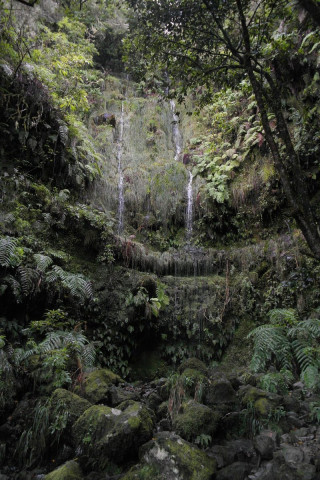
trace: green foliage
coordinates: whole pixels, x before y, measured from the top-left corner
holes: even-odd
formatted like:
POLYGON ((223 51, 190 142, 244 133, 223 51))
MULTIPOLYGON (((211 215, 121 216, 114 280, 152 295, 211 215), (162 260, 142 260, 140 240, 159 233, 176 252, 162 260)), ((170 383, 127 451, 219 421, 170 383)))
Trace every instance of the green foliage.
POLYGON ((162 309, 169 305, 169 298, 165 292, 165 286, 162 282, 157 282, 156 292, 158 297, 150 297, 146 287, 140 286, 135 294, 131 293, 130 292, 126 300, 126 306, 144 307, 146 319, 150 319, 152 315, 158 317, 161 309, 162 309))
POLYGON ((272 393, 278 393, 283 395, 287 393, 290 385, 291 385, 294 379, 292 372, 288 370, 281 370, 280 372, 268 373, 264 374, 259 380, 259 385, 262 389, 272 393))
MULTIPOLYGON (((319 352, 318 343, 320 336, 320 320, 318 316, 319 311, 315 313, 316 316, 302 321, 298 321, 295 311, 288 309, 276 309, 268 313, 272 323, 255 328, 247 337, 254 339, 254 353, 251 363, 251 368, 255 371, 261 371, 273 362, 280 368, 293 372, 296 365, 299 369, 303 380, 308 388, 315 389, 319 383, 319 352)), ((272 388, 272 383, 276 383, 276 378, 271 375, 265 377, 264 381, 272 388)), ((276 377, 280 380, 281 371, 276 377)), ((285 377, 281 380, 286 382, 285 377)))
POLYGON ((4 237, 0 239, 0 265, 3 267, 17 267, 21 262, 23 258, 24 254, 23 248, 18 246, 18 240, 12 237, 4 237))

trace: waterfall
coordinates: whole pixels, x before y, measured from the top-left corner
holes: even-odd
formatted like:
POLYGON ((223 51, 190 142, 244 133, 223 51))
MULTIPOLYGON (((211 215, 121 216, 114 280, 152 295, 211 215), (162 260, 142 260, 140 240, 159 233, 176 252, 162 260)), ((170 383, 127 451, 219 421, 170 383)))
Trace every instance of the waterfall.
POLYGON ((182 149, 182 137, 179 126, 179 117, 176 113, 176 106, 174 100, 170 100, 170 106, 172 111, 173 117, 173 125, 172 129, 173 133, 173 140, 175 147, 175 157, 174 157, 176 161, 179 161, 182 149))
POLYGON ((189 175, 189 181, 187 187, 187 200, 188 198, 187 205, 186 226, 186 228, 187 240, 190 241, 192 233, 193 225, 193 192, 192 188, 193 176, 191 172, 192 171, 188 171, 189 175))
POLYGON ((123 231, 124 223, 123 214, 124 216, 124 178, 122 168, 123 141, 124 121, 124 104, 122 101, 121 106, 121 112, 119 126, 119 134, 117 142, 117 152, 118 172, 119 176, 118 189, 118 234, 121 235, 123 231))

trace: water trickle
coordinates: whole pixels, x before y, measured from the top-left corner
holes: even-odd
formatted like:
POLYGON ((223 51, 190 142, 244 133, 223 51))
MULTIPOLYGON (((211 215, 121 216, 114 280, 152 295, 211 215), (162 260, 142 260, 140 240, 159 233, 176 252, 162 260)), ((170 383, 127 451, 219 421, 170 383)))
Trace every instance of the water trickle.
POLYGON ((172 127, 173 135, 173 140, 175 148, 175 157, 174 157, 176 161, 179 161, 182 150, 182 137, 179 126, 179 117, 176 113, 176 106, 174 100, 170 100, 170 106, 172 111, 173 117, 172 127))
POLYGON ((192 171, 188 171, 189 175, 189 181, 187 187, 187 197, 188 201, 187 204, 186 225, 186 231, 187 241, 190 242, 192 234, 193 226, 193 190, 192 188, 193 176, 191 172, 192 171))
POLYGON ((117 150, 118 172, 119 176, 118 189, 118 234, 121 235, 123 231, 124 223, 124 178, 122 168, 123 141, 124 121, 124 104, 122 101, 121 106, 121 112, 119 124, 119 134, 117 142, 117 150))

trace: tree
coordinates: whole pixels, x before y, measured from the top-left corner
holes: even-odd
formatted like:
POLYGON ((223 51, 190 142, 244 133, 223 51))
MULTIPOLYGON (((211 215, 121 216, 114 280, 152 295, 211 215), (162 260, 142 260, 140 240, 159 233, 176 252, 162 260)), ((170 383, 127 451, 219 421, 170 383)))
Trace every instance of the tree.
POLYGON ((135 13, 129 50, 135 62, 137 57, 134 52, 138 52, 144 58, 142 72, 148 64, 150 69, 166 71, 175 82, 176 94, 181 99, 190 89, 199 86, 206 86, 207 101, 214 86, 235 85, 242 79, 248 79, 255 97, 266 141, 270 150, 292 213, 314 256, 320 260, 320 239, 318 227, 310 202, 305 176, 286 117, 285 103, 290 85, 286 79, 290 73, 283 68, 288 64, 288 55, 293 51, 298 52, 302 45, 304 36, 300 31, 298 16, 287 2, 276 0, 257 0, 253 2, 245 0, 232 0, 227 2, 222 0, 160 0, 156 2, 149 0, 128 0, 135 13), (276 119, 276 129, 270 122, 271 114, 276 119))

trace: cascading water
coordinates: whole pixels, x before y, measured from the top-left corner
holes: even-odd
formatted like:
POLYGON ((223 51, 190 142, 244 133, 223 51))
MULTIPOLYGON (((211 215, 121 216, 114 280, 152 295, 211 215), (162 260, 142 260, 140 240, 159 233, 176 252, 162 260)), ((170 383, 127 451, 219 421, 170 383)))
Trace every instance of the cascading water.
POLYGON ((188 202, 187 200, 186 229, 187 240, 189 243, 192 235, 193 223, 193 190, 192 188, 193 176, 191 172, 192 171, 188 171, 189 175, 189 181, 187 187, 187 196, 188 202))
POLYGON ((173 134, 173 140, 175 147, 175 157, 174 157, 176 161, 179 161, 182 150, 182 137, 179 126, 179 117, 176 113, 176 106, 174 100, 170 100, 170 106, 172 111, 173 117, 173 128, 172 126, 173 134))
POLYGON ((124 104, 122 101, 121 106, 121 112, 119 124, 119 134, 117 142, 117 151, 118 173, 119 177, 118 188, 118 234, 121 235, 123 231, 124 223, 124 178, 122 170, 122 165, 123 143, 124 119, 124 104))

